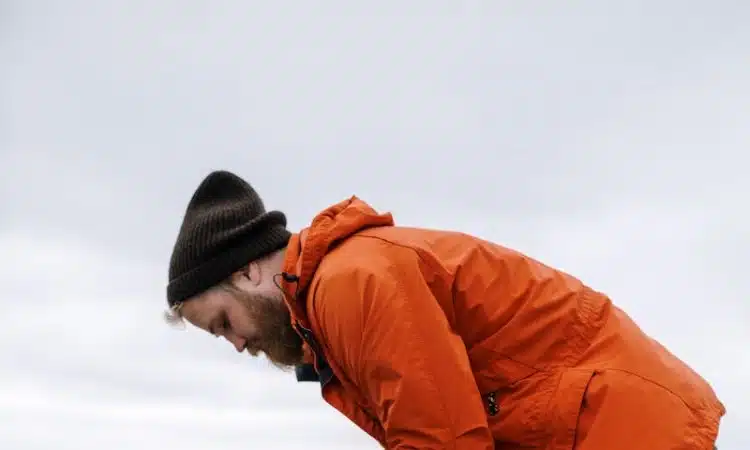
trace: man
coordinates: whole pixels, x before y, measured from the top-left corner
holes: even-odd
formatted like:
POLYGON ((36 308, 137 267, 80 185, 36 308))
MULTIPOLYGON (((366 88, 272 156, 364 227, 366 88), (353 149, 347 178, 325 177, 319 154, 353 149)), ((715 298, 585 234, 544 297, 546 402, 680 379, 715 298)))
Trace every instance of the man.
POLYGON ((605 295, 582 284, 578 279, 500 245, 461 233, 394 226, 392 215, 378 213, 355 196, 319 212, 309 227, 294 235, 287 230, 283 212, 267 212, 260 197, 247 182, 230 172, 218 171, 208 175, 191 198, 170 260, 168 294, 170 320, 184 320, 230 342, 239 352, 264 353, 277 367, 296 368, 301 381, 311 374, 320 382, 323 398, 388 449, 419 449, 692 450, 713 449, 724 407, 710 386, 695 372, 646 334, 605 295))

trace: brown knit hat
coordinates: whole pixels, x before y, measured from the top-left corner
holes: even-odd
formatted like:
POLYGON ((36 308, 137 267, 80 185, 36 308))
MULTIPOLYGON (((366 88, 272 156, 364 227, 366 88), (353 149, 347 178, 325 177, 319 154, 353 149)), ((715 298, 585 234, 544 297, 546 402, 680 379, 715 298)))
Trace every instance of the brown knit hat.
POLYGON ((167 287, 167 300, 169 305, 173 306, 216 285, 250 262, 287 246, 291 234, 286 228, 286 216, 280 211, 266 212, 262 200, 252 187, 240 177, 227 171, 214 171, 203 180, 193 195, 187 207, 171 257, 169 268, 169 283, 167 287))

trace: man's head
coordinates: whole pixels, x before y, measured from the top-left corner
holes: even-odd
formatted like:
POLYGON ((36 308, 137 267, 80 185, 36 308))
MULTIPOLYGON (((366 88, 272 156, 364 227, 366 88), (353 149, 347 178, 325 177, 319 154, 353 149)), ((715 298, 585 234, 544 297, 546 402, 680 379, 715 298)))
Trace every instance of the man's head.
POLYGON ((286 229, 286 219, 283 213, 276 211, 266 212, 262 200, 250 185, 235 175, 225 171, 217 171, 208 175, 199 186, 190 201, 171 256, 167 292, 171 320, 186 320, 197 327, 226 339, 239 351, 247 350, 254 355, 262 351, 278 367, 288 367, 300 363, 302 354, 302 341, 291 326, 290 315, 276 280, 282 271, 285 247, 291 235, 286 229))
POLYGON ((276 279, 282 268, 284 253, 282 249, 260 260, 253 261, 221 283, 183 302, 180 307, 171 309, 168 314, 169 320, 185 320, 198 328, 206 331, 217 337, 223 337, 239 352, 248 351, 253 357, 262 351, 272 363, 280 368, 290 368, 302 361, 302 341, 292 326, 289 311, 284 302, 283 295, 276 284, 276 279))

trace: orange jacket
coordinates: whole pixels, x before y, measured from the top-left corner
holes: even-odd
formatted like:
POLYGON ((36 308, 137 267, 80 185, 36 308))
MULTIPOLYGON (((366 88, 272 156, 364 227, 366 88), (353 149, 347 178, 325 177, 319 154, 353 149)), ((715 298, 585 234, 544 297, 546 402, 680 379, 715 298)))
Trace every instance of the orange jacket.
POLYGON ((724 408, 708 384, 676 357, 646 335, 602 293, 596 292, 573 277, 519 253, 490 242, 456 232, 396 227, 390 214, 380 214, 354 196, 321 212, 307 229, 293 236, 288 246, 283 286, 296 328, 307 343, 308 363, 313 363, 320 378, 323 398, 388 449, 513 449, 520 448, 598 450, 643 449, 712 449, 724 408))

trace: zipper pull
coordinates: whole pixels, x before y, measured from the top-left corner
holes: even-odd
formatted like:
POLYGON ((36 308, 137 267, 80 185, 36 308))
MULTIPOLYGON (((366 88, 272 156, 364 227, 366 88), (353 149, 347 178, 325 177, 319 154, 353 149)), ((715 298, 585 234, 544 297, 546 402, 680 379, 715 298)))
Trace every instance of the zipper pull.
POLYGON ((495 392, 492 392, 488 394, 487 393, 486 398, 488 407, 487 407, 489 415, 491 416, 495 416, 499 411, 499 407, 497 403, 496 394, 495 392))

